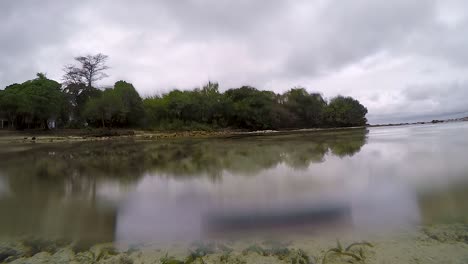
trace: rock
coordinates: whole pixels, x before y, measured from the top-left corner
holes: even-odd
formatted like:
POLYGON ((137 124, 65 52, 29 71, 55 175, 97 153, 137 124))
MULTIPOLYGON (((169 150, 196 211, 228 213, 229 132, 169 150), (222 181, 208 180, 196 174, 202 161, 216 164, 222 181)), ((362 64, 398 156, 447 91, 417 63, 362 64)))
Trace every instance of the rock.
POLYGON ((53 263, 60 264, 65 264, 69 263, 75 259, 75 255, 72 249, 68 247, 66 248, 64 248, 58 251, 52 256, 53 260, 53 263))
POLYGON ((51 260, 51 254, 47 252, 41 252, 36 254, 32 257, 28 258, 19 258, 9 263, 13 264, 42 264, 53 263, 51 260))
POLYGON ((93 254, 96 261, 103 260, 101 259, 106 259, 112 256, 118 255, 118 253, 116 249, 111 245, 107 244, 103 244, 101 245, 96 245, 92 247, 89 251, 93 254))
POLYGON ((88 264, 95 263, 95 258, 94 254, 89 251, 84 251, 86 252, 81 252, 77 254, 76 253, 75 260, 79 263, 88 264))
POLYGON ((66 242, 57 240, 48 240, 37 238, 29 238, 22 241, 22 245, 27 249, 27 256, 32 256, 38 253, 43 252, 48 252, 52 254, 53 254, 60 248, 64 246, 65 246, 66 242))
POLYGON ((116 256, 113 256, 102 261, 100 261, 100 263, 107 264, 131 264, 135 263, 133 261, 128 255, 124 254, 120 254, 116 256))
POLYGON ((22 243, 10 242, 2 241, 4 242, 0 242, 0 263, 3 262, 10 262, 14 260, 22 257, 29 256, 29 248, 25 247, 22 243))
POLYGON ((19 252, 16 250, 8 246, 0 246, 0 262, 2 262, 7 259, 9 258, 12 259, 12 257, 15 257, 19 255, 19 252))
POLYGON ((452 224, 448 225, 439 225, 429 226, 422 228, 422 232, 430 238, 439 242, 444 243, 448 242, 451 243, 460 242, 468 244, 468 225, 464 224, 452 224))

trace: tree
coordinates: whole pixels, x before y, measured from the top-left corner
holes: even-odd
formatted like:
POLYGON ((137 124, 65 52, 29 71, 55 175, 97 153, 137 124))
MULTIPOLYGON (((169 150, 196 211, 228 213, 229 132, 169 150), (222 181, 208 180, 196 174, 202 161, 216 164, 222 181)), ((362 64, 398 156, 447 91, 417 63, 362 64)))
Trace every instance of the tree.
POLYGON ((10 124, 15 125, 14 122, 19 111, 20 106, 24 103, 20 102, 25 98, 19 95, 21 85, 16 83, 7 86, 4 90, 0 91, 0 112, 3 113, 8 120, 10 124))
POLYGON ((323 123, 323 113, 326 103, 321 94, 317 93, 308 93, 305 88, 293 88, 287 92, 282 95, 281 101, 288 111, 292 113, 295 120, 295 124, 296 128, 300 127, 301 128, 320 127, 323 123))
POLYGON ((40 127, 48 129, 48 120, 60 117, 64 109, 64 105, 65 99, 63 94, 60 89, 61 85, 57 82, 49 79, 43 73, 38 73, 36 79, 30 80, 20 84, 14 84, 5 88, 0 97, 0 107, 2 112, 6 113, 11 123, 18 129, 29 128, 35 128, 40 127))
POLYGON ((67 66, 65 75, 66 85, 62 91, 60 83, 49 79, 43 73, 38 73, 36 78, 20 84, 13 84, 0 91, 0 112, 15 128, 48 128, 48 121, 53 120, 58 124, 73 127, 82 127, 86 122, 91 126, 114 127, 140 127, 144 125, 155 128, 170 129, 209 129, 228 128, 252 130, 297 128, 362 126, 366 124, 367 108, 351 97, 336 96, 327 103, 319 93, 310 93, 304 88, 294 88, 282 94, 259 90, 248 85, 220 92, 218 83, 209 82, 204 86, 190 90, 174 90, 161 96, 142 99, 132 84, 125 81, 116 82, 114 87, 103 91, 93 87, 94 82, 105 77, 107 55, 98 54, 75 58, 82 66, 67 66))
POLYGON ((277 97, 275 93, 268 91, 260 91, 253 87, 248 86, 244 86, 237 89, 230 89, 225 92, 225 96, 232 101, 233 107, 233 111, 230 111, 229 115, 230 124, 235 127, 257 130, 258 129, 273 129, 277 128, 274 121, 276 117, 273 115, 277 102, 277 97))
POLYGON ((338 96, 332 99, 331 99, 325 111, 325 115, 326 121, 329 126, 340 127, 358 126, 362 126, 366 125, 367 121, 365 115, 367 114, 367 110, 359 101, 354 99, 351 97, 338 96))
POLYGON ((210 81, 200 89, 195 89, 195 94, 199 108, 200 116, 198 122, 208 123, 212 124, 213 122, 220 123, 219 116, 216 112, 220 110, 219 108, 221 100, 221 95, 219 92, 219 83, 213 83, 210 81))
POLYGON ((86 104, 83 113, 84 118, 88 120, 88 123, 96 125, 100 124, 103 128, 107 125, 114 127, 133 127, 140 126, 142 121, 145 116, 142 99, 131 83, 123 81, 119 81, 115 83, 114 88, 105 89, 100 96, 90 98, 86 104))
POLYGON ((114 93, 119 97, 122 102, 123 108, 123 119, 120 125, 123 126, 132 126, 134 127, 140 125, 144 117, 145 113, 143 106, 142 99, 132 84, 124 81, 117 81, 114 86, 114 93))
POLYGON ((356 100, 349 97, 344 98, 339 97, 332 99, 329 106, 320 93, 309 93, 305 88, 294 88, 283 94, 276 94, 270 91, 261 91, 249 86, 230 89, 223 93, 219 92, 219 84, 210 82, 204 86, 190 91, 174 90, 161 96, 146 98, 143 103, 148 122, 152 126, 164 128, 166 123, 173 129, 182 129, 191 128, 200 124, 209 128, 233 128, 253 130, 264 129, 309 128, 328 126, 359 126, 366 123, 365 117, 367 110, 356 100))
POLYGON ((88 87, 92 87, 95 82, 109 76, 105 72, 109 67, 105 64, 109 56, 99 53, 95 55, 78 56, 74 58, 79 64, 78 66, 73 64, 67 65, 63 69, 65 73, 63 77, 64 82, 66 85, 75 84, 84 84, 88 87))
POLYGON ((124 106, 121 99, 114 91, 113 89, 106 89, 101 96, 96 98, 92 98, 87 102, 85 106, 83 116, 88 120, 90 124, 98 125, 99 123, 104 129, 108 123, 109 127, 121 120, 124 110, 124 106))
POLYGON ((71 127, 81 127, 83 124, 83 113, 85 105, 90 98, 98 97, 101 95, 102 91, 93 87, 88 87, 82 83, 71 83, 66 86, 63 90, 68 102, 69 108, 68 114, 71 122, 71 127))

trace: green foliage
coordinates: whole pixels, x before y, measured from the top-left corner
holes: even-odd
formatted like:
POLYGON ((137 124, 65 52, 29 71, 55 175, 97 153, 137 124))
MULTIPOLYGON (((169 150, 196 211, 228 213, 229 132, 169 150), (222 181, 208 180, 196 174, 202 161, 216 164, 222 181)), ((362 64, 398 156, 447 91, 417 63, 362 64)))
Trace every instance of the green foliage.
POLYGON ((57 82, 46 78, 44 74, 39 73, 36 79, 19 84, 13 84, 0 91, 0 114, 7 117, 17 129, 47 127, 48 121, 53 120, 62 127, 81 128, 87 124, 92 127, 105 127, 109 128, 138 127, 163 130, 202 130, 225 129, 259 130, 278 129, 298 129, 303 128, 365 126, 367 109, 353 98, 340 96, 334 98, 328 103, 319 93, 309 93, 305 88, 294 88, 282 94, 277 94, 270 91, 262 91, 250 86, 244 86, 220 92, 218 83, 209 82, 202 87, 191 90, 174 90, 161 96, 156 96, 142 99, 132 84, 124 81, 117 81, 113 87, 103 91, 92 87, 89 81, 85 82, 83 77, 67 79, 66 85, 61 91, 61 85, 57 82))
POLYGON ((96 98, 101 96, 102 92, 101 90, 91 87, 86 86, 85 84, 79 83, 71 83, 66 86, 63 91, 69 103, 68 115, 71 119, 68 125, 73 128, 79 128, 83 126, 84 122, 84 112, 86 103, 92 98, 96 98))
POLYGON ((229 122, 231 126, 253 130, 266 129, 275 129, 278 124, 275 122, 274 109, 277 104, 276 101, 276 94, 268 91, 261 91, 249 86, 244 86, 238 89, 231 89, 226 91, 225 95, 233 104, 233 110, 229 114, 229 122))
POLYGON ((141 122, 144 116, 144 110, 142 100, 132 84, 122 81, 117 81, 113 89, 105 89, 99 97, 91 97, 87 102, 84 108, 83 117, 92 125, 106 127, 121 127, 138 126, 141 122))
POLYGON ((310 94, 303 88, 296 88, 288 91, 282 96, 286 109, 292 113, 295 120, 300 126, 305 128, 312 127, 318 127, 323 126, 323 115, 326 104, 326 102, 320 94, 316 93, 310 94))
POLYGON ((326 121, 329 126, 338 127, 364 126, 368 120, 364 117, 367 113, 367 109, 356 100, 350 97, 337 96, 331 100, 325 110, 326 121))
POLYGON ((122 105, 122 119, 119 125, 122 126, 127 126, 134 127, 140 125, 142 120, 144 116, 144 110, 143 106, 142 99, 132 84, 124 81, 119 81, 115 83, 114 90, 115 95, 120 98, 122 105))
MULTIPOLYGON (((276 94, 270 91, 262 91, 250 86, 243 86, 239 88, 230 89, 223 93, 219 92, 218 84, 210 82, 200 89, 196 89, 189 91, 174 90, 166 94, 145 99, 143 103, 147 119, 147 126, 162 130, 192 130, 203 124, 208 128, 216 129, 223 128, 254 130, 298 128, 361 126, 366 124, 365 116, 367 111, 358 101, 349 97, 336 97, 328 104, 320 94, 307 92, 304 88, 294 88, 282 94, 276 94)), ((205 130, 202 126, 201 130, 205 130)))
POLYGON ((38 73, 36 79, 30 80, 20 84, 14 84, 7 87, 0 94, 0 111, 4 113, 14 125, 17 129, 32 128, 48 128, 47 121, 50 119, 58 119, 62 114, 62 110, 66 109, 65 98, 60 89, 61 85, 57 82, 46 78, 45 74, 38 73))
POLYGON ((120 121, 124 118, 124 106, 122 101, 115 92, 111 89, 106 89, 100 97, 90 99, 85 106, 83 115, 88 119, 91 124, 97 124, 101 123, 102 127, 106 127, 106 123, 109 126, 120 121))
POLYGON ((196 89, 192 91, 186 91, 174 90, 160 97, 159 96, 145 99, 143 103, 147 117, 147 121, 150 126, 163 129, 168 128, 180 129, 191 128, 200 124, 206 124, 207 127, 216 128, 220 126, 224 127, 226 124, 226 115, 230 109, 229 104, 226 103, 222 95, 218 90, 218 84, 210 82, 200 89, 196 89))

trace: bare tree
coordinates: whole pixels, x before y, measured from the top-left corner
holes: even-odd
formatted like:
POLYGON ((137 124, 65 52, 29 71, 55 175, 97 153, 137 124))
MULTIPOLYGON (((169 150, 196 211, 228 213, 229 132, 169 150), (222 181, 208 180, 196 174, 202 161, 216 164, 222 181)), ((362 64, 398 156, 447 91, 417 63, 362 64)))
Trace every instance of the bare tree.
POLYGON ((95 82, 109 76, 104 72, 109 68, 106 63, 108 56, 100 53, 95 55, 89 55, 76 57, 74 58, 80 65, 66 65, 63 69, 65 73, 63 77, 64 84, 68 85, 73 84, 83 84, 88 87, 92 87, 95 82))

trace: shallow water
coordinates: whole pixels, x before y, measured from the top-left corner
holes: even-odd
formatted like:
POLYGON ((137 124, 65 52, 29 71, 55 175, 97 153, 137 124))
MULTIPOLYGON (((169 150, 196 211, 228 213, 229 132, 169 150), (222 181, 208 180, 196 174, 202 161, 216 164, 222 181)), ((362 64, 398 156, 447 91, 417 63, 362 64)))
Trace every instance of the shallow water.
POLYGON ((434 125, 387 127, 314 132, 281 133, 272 135, 240 136, 225 138, 147 141, 113 140, 98 142, 43 144, 19 144, 3 145, 0 154, 0 236, 13 239, 17 237, 36 237, 44 239, 66 238, 90 244, 109 242, 126 244, 145 243, 168 243, 215 239, 249 239, 257 237, 286 241, 306 239, 325 236, 332 237, 348 236, 359 238, 388 237, 396 232, 417 232, 422 226, 468 224, 468 122, 434 125))

